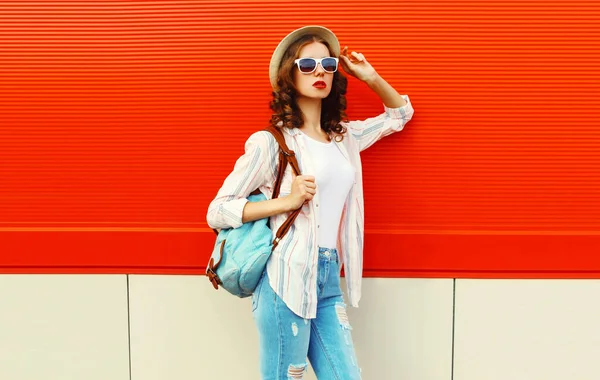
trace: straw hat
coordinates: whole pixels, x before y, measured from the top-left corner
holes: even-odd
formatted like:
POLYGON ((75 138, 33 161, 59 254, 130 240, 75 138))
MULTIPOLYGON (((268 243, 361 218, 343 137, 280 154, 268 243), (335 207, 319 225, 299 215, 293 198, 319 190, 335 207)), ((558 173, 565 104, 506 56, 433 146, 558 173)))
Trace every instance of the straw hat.
POLYGON ((338 39, 332 31, 322 26, 314 25, 310 25, 294 30, 282 39, 274 51, 269 66, 269 75, 271 84, 274 89, 276 86, 277 75, 280 64, 284 54, 292 43, 304 35, 309 34, 313 34, 322 38, 327 42, 331 49, 332 53, 335 57, 339 57, 340 53, 340 45, 338 39))

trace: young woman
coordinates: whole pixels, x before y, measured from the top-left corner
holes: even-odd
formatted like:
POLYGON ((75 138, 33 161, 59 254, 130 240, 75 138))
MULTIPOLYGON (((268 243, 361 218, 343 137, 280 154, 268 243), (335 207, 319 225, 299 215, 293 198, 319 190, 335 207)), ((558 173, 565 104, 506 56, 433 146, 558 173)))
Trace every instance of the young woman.
POLYGON ((362 172, 360 152, 384 137, 402 129, 414 113, 407 95, 400 95, 380 76, 361 53, 342 51, 335 35, 328 29, 318 26, 308 26, 293 31, 280 42, 273 54, 270 66, 270 76, 273 92, 271 124, 281 129, 289 148, 295 152, 302 174, 295 177, 289 164, 283 179, 279 198, 271 199, 277 171, 279 147, 272 135, 264 130, 251 134, 245 145, 245 154, 240 157, 208 209, 207 222, 213 228, 236 228, 246 222, 269 217, 272 231, 277 231, 291 211, 302 208, 292 227, 273 251, 263 275, 253 295, 252 310, 259 333, 261 370, 263 380, 298 379, 303 377, 309 359, 318 379, 361 379, 353 344, 346 309, 340 286, 340 272, 342 265, 345 269, 348 298, 351 305, 358 306, 361 290, 364 219, 362 172), (360 121, 345 121, 347 80, 337 68, 340 64, 346 73, 366 83, 382 99, 384 112, 378 116, 360 121), (246 197, 258 188, 269 200, 249 203, 246 197))

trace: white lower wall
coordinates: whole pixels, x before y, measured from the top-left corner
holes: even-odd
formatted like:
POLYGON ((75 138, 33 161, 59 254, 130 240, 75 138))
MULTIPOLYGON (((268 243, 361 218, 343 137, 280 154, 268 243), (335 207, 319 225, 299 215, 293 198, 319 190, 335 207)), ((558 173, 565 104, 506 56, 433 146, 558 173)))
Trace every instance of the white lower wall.
MULTIPOLYGON (((222 379, 259 379, 258 338, 252 316, 250 299, 239 299, 221 290, 215 291, 206 278, 194 276, 137 276, 130 276, 132 369, 132 379, 137 380, 195 379, 209 378, 209 374, 216 374, 222 379)), ((348 309, 350 322, 353 326, 353 337, 364 379, 412 379, 451 380, 452 322, 452 280, 394 279, 365 279, 361 307, 348 309)), ((311 371, 306 379, 315 379, 311 371)))
POLYGON ((349 319, 353 326, 353 336, 360 365, 363 369, 363 379, 418 380, 450 380, 452 361, 452 335, 453 279, 369 279, 364 280, 363 290, 359 308, 348 308, 349 319))
POLYGON ((205 277, 195 276, 159 276, 131 275, 130 281, 131 344, 132 352, 132 379, 141 380, 196 379, 255 379, 258 356, 256 349, 257 336, 252 319, 250 298, 239 299, 221 291, 216 292, 205 277))
POLYGON ((127 306, 127 279, 125 275, 0 275, 0 380, 129 380, 129 360, 127 306))
POLYGON ((456 286, 455 341, 455 362, 454 380, 600 380, 600 288, 599 280, 458 280, 456 286))
MULTIPOLYGON (((0 380, 106 380, 239 379, 258 380, 257 335, 252 317, 249 299, 240 300, 222 291, 214 291, 204 276, 129 276, 129 315, 127 301, 127 275, 0 275, 0 380), (131 352, 131 378, 129 359, 131 352)), ((365 279, 361 308, 348 310, 358 356, 364 379, 393 380, 597 380, 600 375, 600 280, 457 280, 453 295, 453 280, 437 279, 365 279), (454 354, 452 350, 453 305, 454 309, 454 354)), ((315 380, 311 372, 305 379, 315 380)))

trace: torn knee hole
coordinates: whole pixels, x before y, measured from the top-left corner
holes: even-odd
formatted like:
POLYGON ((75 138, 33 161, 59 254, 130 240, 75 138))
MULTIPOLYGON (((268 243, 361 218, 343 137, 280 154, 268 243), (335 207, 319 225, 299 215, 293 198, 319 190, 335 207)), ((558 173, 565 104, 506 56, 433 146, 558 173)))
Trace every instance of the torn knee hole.
POLYGON ((350 325, 346 310, 346 305, 342 303, 337 303, 335 306, 336 312, 338 319, 339 322, 343 329, 344 328, 350 330, 352 329, 350 325))
POLYGON ((306 362, 305 364, 297 365, 290 365, 288 368, 288 379, 303 379, 303 376, 305 372, 307 366, 306 362))

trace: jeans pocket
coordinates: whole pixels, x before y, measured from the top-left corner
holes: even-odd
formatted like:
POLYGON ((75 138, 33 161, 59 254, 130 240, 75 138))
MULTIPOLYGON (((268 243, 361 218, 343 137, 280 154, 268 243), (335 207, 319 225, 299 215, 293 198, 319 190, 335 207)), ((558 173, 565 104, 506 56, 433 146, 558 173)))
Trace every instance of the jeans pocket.
POLYGON ((332 295, 342 295, 341 285, 340 272, 340 267, 338 262, 333 262, 329 269, 328 278, 328 287, 332 295))

